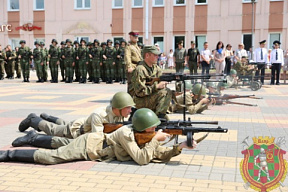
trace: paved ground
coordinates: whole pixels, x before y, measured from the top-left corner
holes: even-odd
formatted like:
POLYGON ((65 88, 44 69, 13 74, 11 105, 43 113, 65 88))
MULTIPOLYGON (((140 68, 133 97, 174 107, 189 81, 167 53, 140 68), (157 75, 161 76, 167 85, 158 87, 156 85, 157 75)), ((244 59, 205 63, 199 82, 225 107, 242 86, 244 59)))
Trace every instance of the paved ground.
MULTIPOLYGON (((164 164, 152 163, 146 166, 139 166, 132 162, 121 163, 117 161, 108 162, 85 162, 85 161, 49 166, 18 163, 0 163, 0 191, 95 191, 142 191, 191 191, 212 192, 254 191, 250 189, 246 191, 243 186, 244 182, 239 172, 239 163, 244 158, 241 152, 244 148, 241 143, 246 136, 250 136, 248 143, 252 143, 252 136, 271 136, 276 137, 288 135, 288 121, 287 117, 288 111, 288 85, 282 85, 262 89, 253 93, 250 89, 229 90, 225 93, 250 94, 265 98, 261 100, 238 99, 234 101, 257 104, 257 107, 238 106, 234 105, 220 106, 214 106, 202 114, 190 116, 193 121, 206 121, 217 120, 222 127, 230 129, 227 134, 210 134, 206 140, 199 144, 197 150, 184 150, 182 155, 172 158, 171 162, 164 164)), ((31 112, 38 114, 44 112, 58 116, 67 120, 72 120, 76 118, 89 115, 96 107, 107 105, 114 92, 126 90, 126 86, 117 84, 110 85, 102 84, 90 84, 80 85, 76 83, 70 84, 61 83, 57 84, 46 83, 42 84, 35 84, 35 72, 32 72, 32 83, 23 83, 19 80, 6 80, 0 82, 0 149, 11 149, 11 143, 16 137, 24 135, 17 130, 19 122, 31 112)), ((169 117, 175 120, 182 119, 181 114, 173 114, 169 117)), ((282 191, 288 191, 288 178, 284 183, 287 187, 281 187, 282 191)), ((196 139, 204 134, 195 134, 196 139)), ((287 143, 282 150, 288 150, 287 143)), ((283 157, 288 160, 287 154, 283 157)))

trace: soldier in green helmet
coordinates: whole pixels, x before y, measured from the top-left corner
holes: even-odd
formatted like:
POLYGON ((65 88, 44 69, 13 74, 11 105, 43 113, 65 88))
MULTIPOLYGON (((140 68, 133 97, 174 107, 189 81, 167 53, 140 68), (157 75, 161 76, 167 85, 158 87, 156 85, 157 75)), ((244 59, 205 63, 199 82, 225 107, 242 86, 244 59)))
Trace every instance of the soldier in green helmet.
MULTIPOLYGON (((127 41, 126 43, 125 39, 122 39, 120 42, 120 47, 117 52, 116 54, 117 56, 116 55, 118 62, 118 67, 117 67, 119 71, 118 70, 118 74, 119 82, 120 80, 122 84, 126 84, 126 68, 125 57, 124 59, 125 55, 125 50, 127 45, 127 41)), ((117 63, 116 64, 117 66, 117 63)))
POLYGON ((81 39, 80 44, 81 42, 81 45, 78 50, 76 60, 79 60, 79 66, 80 76, 79 83, 86 83, 87 77, 87 73, 88 57, 88 51, 86 45, 86 41, 85 39, 81 39))
POLYGON ((61 44, 60 51, 60 60, 59 58, 60 63, 60 67, 62 79, 61 82, 65 82, 66 77, 65 70, 65 59, 63 58, 64 54, 64 50, 66 45, 65 41, 61 41, 60 46, 61 44))
POLYGON ((222 91, 228 88, 228 84, 223 82, 219 82, 217 86, 217 91, 220 97, 221 95, 222 97, 222 91))
POLYGON ((43 83, 44 81, 43 66, 44 68, 44 59, 43 55, 44 56, 41 50, 40 43, 39 41, 35 41, 34 43, 35 47, 33 51, 33 55, 31 57, 34 61, 34 65, 36 69, 36 72, 38 79, 39 80, 35 82, 39 83, 43 83))
POLYGON ((66 45, 67 45, 64 49, 62 57, 62 59, 65 59, 64 63, 65 63, 66 80, 65 83, 72 83, 73 81, 73 68, 75 64, 74 59, 74 49, 71 44, 72 44, 72 41, 70 39, 66 39, 66 45))
POLYGON ((88 45, 87 53, 88 51, 87 56, 88 63, 87 68, 87 72, 89 76, 88 78, 89 82, 95 83, 94 82, 93 72, 92 65, 92 58, 89 57, 89 54, 91 54, 93 50, 94 47, 92 42, 88 42, 87 47, 88 45))
POLYGON ((48 65, 48 51, 45 46, 45 44, 42 40, 40 43, 40 46, 43 57, 43 65, 42 70, 44 82, 46 82, 48 78, 48 71, 47 73, 48 65))
POLYGON ((15 47, 16 58, 15 59, 15 67, 16 75, 18 76, 14 77, 20 79, 21 77, 21 68, 20 61, 17 56, 18 50, 19 52, 19 47, 15 47))
POLYGON ((66 122, 56 117, 50 116, 46 114, 41 114, 40 117, 37 116, 33 113, 29 114, 27 118, 22 121, 19 126, 19 131, 23 132, 30 127, 31 127, 38 131, 44 131, 47 135, 63 137, 70 138, 75 138, 83 134, 93 132, 103 132, 103 123, 112 123, 119 122, 123 121, 123 119, 128 117, 131 112, 131 107, 135 105, 132 98, 128 93, 122 92, 118 92, 112 97, 111 104, 105 107, 98 108, 86 118, 80 118, 74 121, 70 122, 66 122), (60 125, 59 126, 59 122, 65 122, 60 125))
POLYGON ((59 58, 60 60, 60 50, 57 46, 58 43, 56 39, 52 39, 52 40, 49 51, 48 52, 48 57, 47 61, 49 65, 51 74, 51 83, 58 83, 58 67, 60 63, 59 58))
POLYGON ((74 69, 75 73, 75 78, 74 82, 79 82, 80 76, 81 76, 79 68, 79 48, 80 46, 78 41, 76 40, 72 43, 74 44, 75 56, 74 54, 75 59, 74 57, 75 63, 74 69))
POLYGON ((104 52, 103 56, 107 57, 106 58, 106 79, 107 77, 106 83, 109 84, 113 84, 114 70, 116 55, 116 51, 114 47, 112 45, 112 40, 108 39, 107 42, 107 46, 104 52))
POLYGON ((237 87, 236 88, 238 87, 236 86, 237 84, 238 81, 237 72, 235 69, 231 69, 230 73, 231 74, 226 77, 227 81, 227 87, 229 88, 235 86, 237 87))
MULTIPOLYGON (((6 58, 7 74, 8 78, 10 79, 14 79, 15 62, 15 60, 17 56, 16 57, 16 52, 12 50, 11 46, 9 45, 7 45, 6 48, 5 56, 6 58)), ((1 64, 1 60, 0 62, 1 64)))
POLYGON ((206 84, 206 88, 207 88, 206 92, 211 95, 214 94, 218 94, 217 91, 217 84, 214 82, 209 82, 207 83, 206 84))
POLYGON ((114 76, 115 82, 120 82, 120 60, 118 56, 118 52, 120 48, 120 43, 117 39, 114 44, 115 52, 116 55, 114 69, 114 76))
POLYGON ((102 82, 106 82, 107 79, 106 74, 106 62, 107 58, 105 54, 105 51, 107 47, 107 43, 106 42, 102 42, 101 45, 101 50, 102 48, 100 55, 101 53, 100 67, 100 71, 102 82))
POLYGON ((101 57, 101 53, 102 47, 101 49, 99 40, 95 39, 94 40, 94 46, 89 54, 89 58, 92 59, 91 68, 92 66, 92 71, 91 75, 93 79, 93 83, 100 83, 100 65, 101 57))
POLYGON ((21 69, 22 69, 23 77, 24 81, 22 82, 31 82, 29 81, 30 73, 30 68, 29 64, 31 60, 32 53, 30 48, 27 46, 25 46, 26 42, 25 40, 21 40, 20 43, 21 46, 18 51, 17 56, 20 61, 21 69))
POLYGON ((28 150, 0 151, 0 162, 14 161, 35 163, 42 164, 55 164, 68 162, 78 160, 99 160, 99 161, 115 159, 119 161, 129 161, 134 160, 137 164, 142 165, 148 164, 150 162, 168 162, 171 158, 180 154, 183 148, 193 149, 198 145, 193 140, 193 147, 188 148, 187 141, 185 141, 179 144, 175 144, 172 148, 163 146, 159 143, 166 140, 170 135, 162 132, 162 130, 155 132, 155 128, 161 123, 153 111, 144 108, 136 111, 132 119, 132 124, 123 126, 109 134, 103 134, 99 132, 90 133, 82 135, 75 139, 71 140, 66 138, 46 136, 47 135, 34 135, 30 142, 33 142, 37 147, 52 148, 51 144, 58 139, 58 143, 63 143, 63 145, 57 149, 51 150, 40 150, 38 149, 28 150), (155 135, 152 139, 143 146, 138 146, 135 140, 134 133, 137 132, 155 133, 155 135), (42 137, 42 141, 38 139, 42 137))

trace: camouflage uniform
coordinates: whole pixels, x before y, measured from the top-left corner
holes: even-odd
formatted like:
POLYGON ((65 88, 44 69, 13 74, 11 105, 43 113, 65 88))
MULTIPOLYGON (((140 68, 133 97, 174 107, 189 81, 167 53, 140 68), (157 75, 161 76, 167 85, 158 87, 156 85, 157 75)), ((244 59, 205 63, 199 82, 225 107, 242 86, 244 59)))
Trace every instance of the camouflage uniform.
POLYGON ((38 82, 44 82, 44 72, 43 74, 44 69, 42 68, 44 68, 44 64, 45 60, 44 62, 43 52, 40 47, 39 48, 35 48, 33 51, 33 55, 34 65, 36 68, 36 72, 38 79, 37 83, 38 82))
POLYGON ((126 46, 125 51, 125 56, 124 58, 126 66, 127 84, 128 82, 127 91, 131 96, 134 96, 133 86, 131 80, 135 69, 138 63, 143 60, 141 52, 141 50, 138 46, 137 43, 133 43, 131 42, 126 46), (130 68, 134 69, 132 73, 128 73, 128 68, 130 68))
POLYGON ((99 82, 100 74, 100 66, 101 56, 101 52, 102 48, 98 46, 92 48, 91 52, 89 52, 89 56, 92 60, 92 74, 91 74, 93 78, 94 82, 93 80, 94 83, 99 83, 100 81, 99 82))
POLYGON ((49 57, 48 55, 48 60, 51 72, 52 83, 58 83, 58 69, 60 57, 60 49, 56 46, 50 45, 50 48, 48 53, 49 57))
POLYGON ((9 79, 14 79, 15 62, 15 60, 16 56, 17 58, 15 51, 11 51, 9 50, 4 54, 6 54, 7 62, 7 74, 9 79))
POLYGON ((73 75, 73 71, 74 55, 74 50, 72 46, 68 47, 65 47, 63 53, 63 54, 65 57, 64 64, 65 62, 66 82, 67 83, 72 83, 73 75))
POLYGON ((107 57, 106 62, 106 76, 107 80, 106 83, 113 83, 114 72, 114 68, 116 56, 116 51, 114 47, 111 47, 107 46, 105 50, 104 55, 107 57))
POLYGON ((75 49, 74 47, 75 53, 75 60, 74 58, 75 62, 74 70, 75 72, 75 77, 76 77, 74 81, 75 82, 79 82, 80 76, 81 76, 79 68, 79 58, 77 60, 77 57, 79 57, 78 52, 79 50, 79 45, 78 41, 75 40, 74 43, 75 49), (75 45, 78 44, 78 47, 75 45))
MULTIPOLYGON (((118 80, 123 82, 121 83, 123 84, 127 83, 125 82, 126 76, 126 72, 125 74, 126 70, 125 69, 126 65, 124 57, 125 55, 125 47, 120 47, 118 50, 116 55, 121 57, 116 59, 118 60, 118 64, 119 66, 117 67, 118 71, 118 76, 116 76, 120 79, 118 80)), ((117 63, 116 64, 117 66, 117 63)))
MULTIPOLYGON (((66 78, 65 67, 65 60, 62 56, 64 55, 64 51, 65 47, 63 49, 61 46, 60 51, 60 60, 59 58, 60 62, 60 67, 62 79, 62 82, 64 82, 66 78)), ((62 40, 61 45, 65 45, 65 42, 63 41, 62 40)))
POLYGON ((42 69, 43 77, 44 81, 46 82, 48 78, 48 73, 47 71, 48 67, 47 63, 48 55, 48 51, 44 46, 46 45, 42 42, 40 42, 42 55, 43 57, 43 65, 42 69))
POLYGON ((79 67, 80 77, 79 82, 82 83, 86 83, 87 77, 87 70, 88 54, 87 47, 85 46, 80 46, 78 50, 78 51, 77 55, 78 53, 79 63, 79 67))
POLYGON ((173 157, 181 154, 181 150, 178 149, 177 145, 173 146, 172 148, 168 147, 161 146, 159 142, 154 138, 143 146, 139 147, 136 142, 134 137, 134 133, 132 125, 127 125, 122 127, 110 134, 106 134, 92 133, 82 135, 77 138, 72 140, 68 140, 65 138, 59 138, 59 143, 62 139, 64 144, 66 141, 68 144, 59 148, 55 150, 37 150, 34 154, 34 162, 42 164, 55 164, 73 161, 76 160, 98 160, 100 161, 110 159, 116 159, 119 161, 129 161, 134 160, 137 164, 142 165, 148 164, 150 162, 167 162, 173 157), (103 142, 107 143, 107 147, 103 148, 104 147, 103 142))
POLYGON ((16 48, 15 51, 16 55, 15 62, 15 68, 16 74, 17 76, 15 77, 20 78, 21 78, 21 70, 20 59, 18 59, 17 55, 17 51, 18 53, 19 47, 18 50, 16 48))
POLYGON ((136 68, 131 80, 132 80, 133 84, 133 90, 131 90, 135 93, 134 97, 134 101, 136 104, 136 108, 148 108, 155 112, 158 115, 165 115, 172 97, 172 92, 170 89, 166 88, 158 90, 156 87, 157 83, 156 81, 152 86, 148 85, 145 85, 146 81, 146 78, 156 77, 160 77, 162 73, 160 67, 155 64, 154 64, 152 68, 149 67, 145 62, 146 61, 142 61, 136 68))
POLYGON ((20 47, 17 55, 18 57, 20 60, 21 67, 23 75, 24 81, 25 82, 29 82, 30 68, 29 64, 31 55, 32 55, 31 49, 30 48, 25 46, 24 48, 20 47), (20 55, 21 57, 20 59, 19 57, 20 55))
POLYGON ((3 80, 5 75, 5 71, 4 64, 5 59, 6 55, 5 57, 5 52, 1 50, 0 51, 0 80, 3 80))
POLYGON ((102 50, 101 51, 100 53, 101 57, 100 63, 101 63, 100 67, 100 71, 102 82, 106 82, 106 77, 107 79, 106 74, 106 59, 103 58, 103 56, 107 47, 103 48, 105 47, 103 46, 108 44, 106 42, 102 42, 101 45, 102 50))

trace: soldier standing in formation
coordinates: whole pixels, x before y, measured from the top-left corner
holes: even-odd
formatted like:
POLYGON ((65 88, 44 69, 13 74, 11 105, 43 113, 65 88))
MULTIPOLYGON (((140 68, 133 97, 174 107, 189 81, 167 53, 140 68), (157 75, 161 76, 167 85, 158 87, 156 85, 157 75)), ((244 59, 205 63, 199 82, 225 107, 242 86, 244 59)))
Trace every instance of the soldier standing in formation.
POLYGON ((92 63, 91 65, 92 69, 92 73, 91 74, 93 83, 100 83, 100 67, 101 55, 101 51, 102 49, 99 44, 100 44, 99 40, 95 39, 94 40, 94 46, 89 54, 89 58, 92 59, 92 63))
POLYGON ((41 82, 42 84, 44 81, 44 76, 43 72, 44 62, 44 58, 40 47, 40 43, 37 41, 36 40, 34 44, 35 46, 35 47, 33 51, 33 55, 31 56, 31 59, 35 60, 34 61, 34 65, 36 68, 36 72, 38 79, 37 83, 41 82))
POLYGON ((105 55, 106 61, 106 84, 113 84, 114 71, 115 61, 116 50, 115 49, 112 45, 112 40, 108 39, 107 42, 107 46, 103 55, 103 58, 105 55))
POLYGON ((29 61, 30 63, 30 58, 32 54, 31 49, 29 47, 25 46, 26 42, 25 40, 21 40, 20 43, 21 46, 18 51, 17 56, 20 61, 22 71, 24 80, 23 82, 30 82, 29 80, 30 70, 29 61))
POLYGON ((5 53, 6 52, 2 51, 2 47, 0 43, 0 80, 3 80, 5 75, 5 70, 4 65, 5 57, 6 59, 5 53))
POLYGON ((12 50, 11 46, 9 45, 7 45, 6 50, 5 56, 6 56, 7 73, 8 78, 10 79, 14 79, 15 61, 15 60, 17 56, 16 57, 16 52, 12 50))
POLYGON ((64 60, 65 66, 65 71, 66 79, 65 83, 72 83, 73 79, 73 66, 75 65, 74 60, 74 50, 71 44, 72 44, 72 41, 69 39, 67 39, 66 42, 67 46, 64 49, 63 53, 62 58, 66 60, 64 60))
POLYGON ((117 39, 114 44, 116 57, 115 58, 114 72, 114 76, 115 82, 120 82, 120 61, 117 54, 119 50, 120 46, 120 43, 117 39))
POLYGON ((51 72, 51 83, 58 83, 58 67, 60 63, 60 50, 57 46, 58 43, 56 39, 52 39, 52 40, 49 51, 48 52, 48 59, 47 59, 51 72))
POLYGON ((131 81, 133 73, 135 69, 139 62, 143 60, 142 54, 141 53, 141 49, 137 46, 138 38, 139 33, 131 31, 129 34, 130 36, 130 41, 126 47, 125 52, 125 57, 124 57, 126 65, 126 72, 128 85, 127 86, 127 92, 133 97, 134 95, 133 86, 131 81))
POLYGON ((143 50, 143 54, 144 60, 140 62, 140 63, 136 68, 133 74, 132 79, 133 85, 132 83, 133 92, 135 93, 134 97, 134 101, 137 109, 142 108, 148 108, 154 111, 158 117, 163 118, 167 117, 166 112, 168 108, 172 98, 172 91, 165 86, 169 83, 165 81, 158 82, 160 83, 155 82, 151 85, 148 85, 146 78, 160 77, 162 73, 161 68, 157 64, 158 55, 160 54, 156 46, 150 46, 146 45, 143 50))
POLYGON ((126 84, 126 70, 125 66, 126 68, 125 59, 125 51, 127 44, 127 43, 123 38, 120 42, 121 45, 117 52, 117 58, 119 61, 118 66, 119 64, 119 72, 118 70, 119 76, 118 75, 119 79, 119 80, 122 84, 126 84))
POLYGON ((93 50, 93 44, 92 42, 88 42, 87 44, 88 48, 87 53, 87 58, 88 62, 87 67, 87 72, 89 76, 88 78, 89 82, 94 82, 93 77, 92 61, 92 60, 89 56, 89 55, 93 50))
POLYGON ((19 51, 19 47, 15 47, 16 58, 15 59, 15 66, 16 76, 17 74, 16 78, 20 79, 21 77, 21 68, 20 61, 17 56, 17 52, 19 51))
POLYGON ((79 60, 79 68, 80 74, 79 83, 86 83, 87 77, 87 68, 88 62, 87 58, 88 56, 87 52, 86 41, 84 39, 80 39, 82 40, 80 41, 81 45, 78 50, 78 53, 75 52, 76 55, 77 53, 76 60, 79 60))
POLYGON ((183 49, 183 41, 180 41, 178 44, 178 48, 175 50, 174 54, 174 58, 176 70, 176 73, 183 73, 184 71, 185 66, 187 62, 186 61, 186 51, 184 47, 183 49))
POLYGON ((79 47, 79 43, 76 39, 73 44, 74 44, 75 48, 74 46, 75 54, 75 64, 74 68, 75 72, 75 78, 74 82, 79 82, 80 76, 81 76, 79 66, 79 57, 78 53, 79 47))
POLYGON ((48 66, 47 60, 48 56, 48 51, 45 47, 44 48, 45 44, 44 42, 40 42, 40 45, 43 58, 43 66, 42 70, 44 82, 47 82, 48 76, 47 70, 48 66))
POLYGON ((101 45, 101 50, 102 48, 101 53, 100 68, 100 70, 102 82, 106 82, 106 59, 107 59, 105 55, 105 51, 107 46, 107 43, 106 42, 102 42, 101 45))
POLYGON ((61 41, 60 46, 61 44, 60 53, 60 60, 59 58, 60 62, 60 67, 62 79, 61 82, 65 82, 66 77, 65 68, 65 60, 62 56, 64 55, 64 50, 66 45, 65 41, 61 41))

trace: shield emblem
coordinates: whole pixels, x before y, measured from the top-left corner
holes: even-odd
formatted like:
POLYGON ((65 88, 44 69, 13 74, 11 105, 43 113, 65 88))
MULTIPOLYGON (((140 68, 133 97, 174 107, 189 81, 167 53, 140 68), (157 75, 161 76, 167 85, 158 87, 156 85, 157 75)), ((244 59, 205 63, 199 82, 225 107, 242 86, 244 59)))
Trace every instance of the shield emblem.
POLYGON ((246 149, 241 152, 244 154, 244 158, 240 164, 240 171, 243 179, 248 186, 257 191, 265 192, 266 191, 270 191, 280 186, 284 181, 287 174, 287 162, 282 156, 287 152, 283 150, 273 142, 267 143, 266 144, 259 142, 254 143, 246 149))

